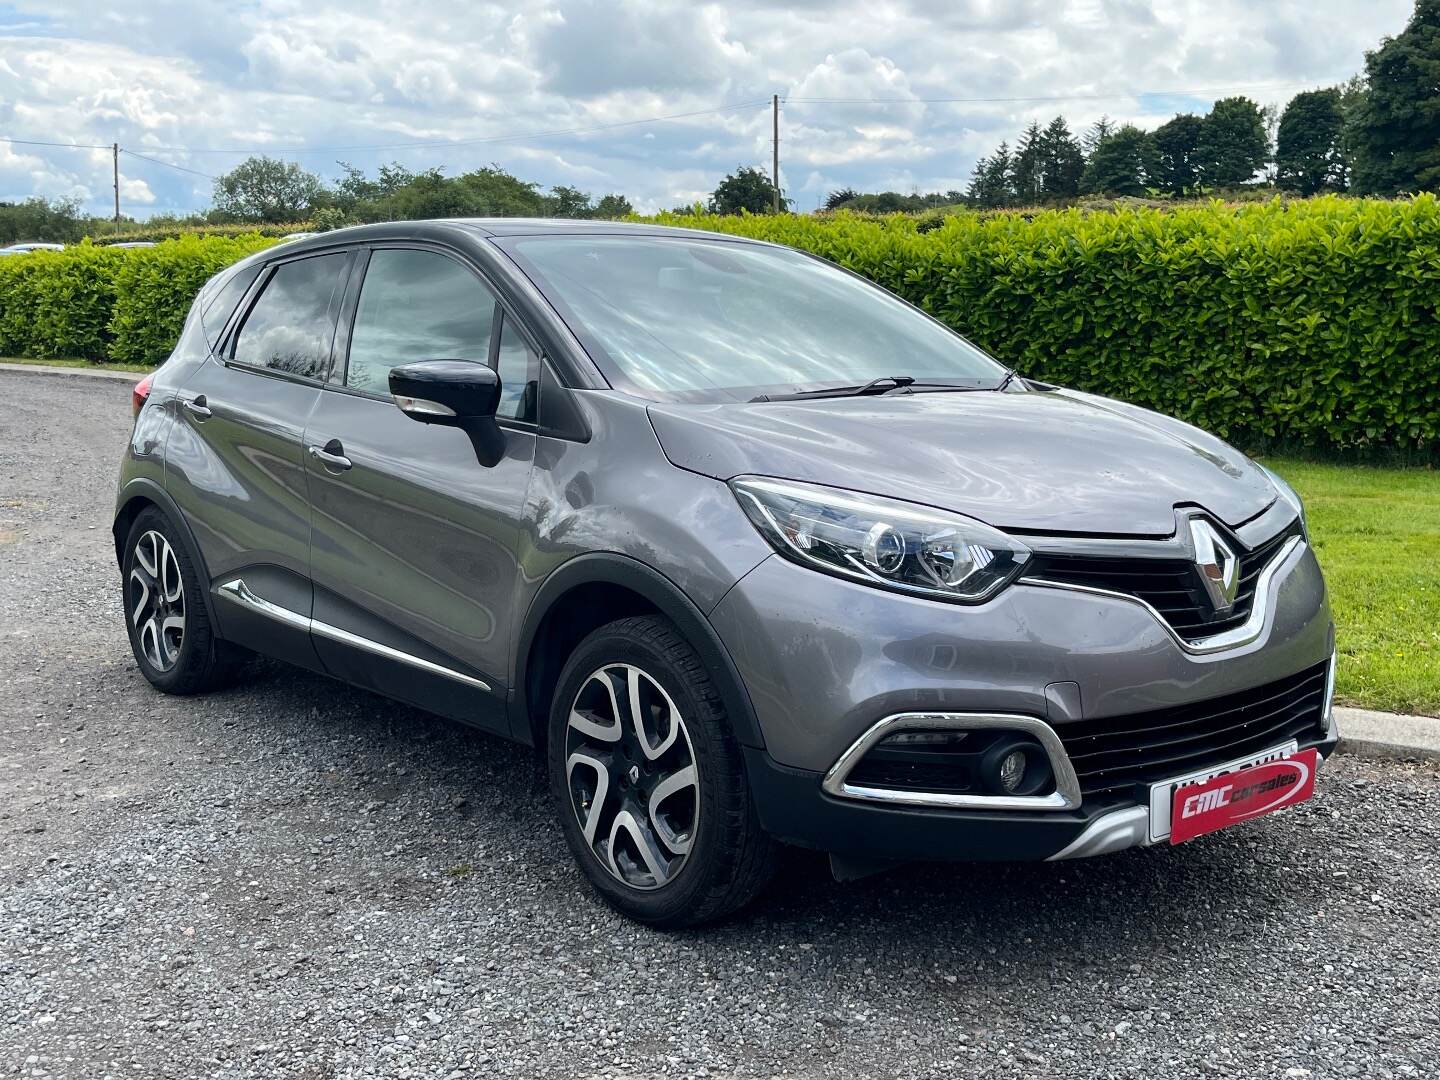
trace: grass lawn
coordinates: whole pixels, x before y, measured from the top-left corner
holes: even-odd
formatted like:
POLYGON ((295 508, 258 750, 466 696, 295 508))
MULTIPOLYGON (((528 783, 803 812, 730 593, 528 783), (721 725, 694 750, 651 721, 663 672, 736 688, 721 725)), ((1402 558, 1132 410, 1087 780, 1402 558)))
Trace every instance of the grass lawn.
POLYGON ((81 359, 43 359, 8 357, 0 357, 0 363, 59 367, 94 368, 101 370, 139 373, 144 374, 154 370, 154 366, 147 366, 111 363, 101 364, 81 359))
POLYGON ((1341 703, 1383 710, 1440 716, 1440 469, 1395 469, 1311 463, 1287 459, 1269 459, 1266 463, 1287 479, 1305 500, 1312 539, 1327 580, 1338 636, 1337 698, 1341 703))

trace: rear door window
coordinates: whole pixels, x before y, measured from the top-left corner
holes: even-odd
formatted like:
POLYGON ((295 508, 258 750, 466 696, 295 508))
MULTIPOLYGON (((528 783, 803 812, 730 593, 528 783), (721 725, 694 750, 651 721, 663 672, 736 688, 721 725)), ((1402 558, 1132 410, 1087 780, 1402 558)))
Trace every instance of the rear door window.
POLYGON ((310 379, 322 379, 328 368, 335 326, 334 305, 347 263, 349 253, 334 253, 283 263, 274 271, 237 333, 232 358, 234 362, 310 379))

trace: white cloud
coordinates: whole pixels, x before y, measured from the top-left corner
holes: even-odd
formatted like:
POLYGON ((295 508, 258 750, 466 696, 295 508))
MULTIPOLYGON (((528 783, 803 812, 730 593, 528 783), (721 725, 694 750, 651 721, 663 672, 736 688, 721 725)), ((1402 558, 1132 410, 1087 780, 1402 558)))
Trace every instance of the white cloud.
POLYGON ((148 206, 156 202, 156 197, 144 179, 121 177, 120 191, 123 204, 128 205, 139 204, 148 206))
MULTIPOLYGON (((805 209, 836 187, 942 190, 963 186, 976 158, 1030 122, 1064 113, 1078 132, 1101 114, 1155 125, 1178 106, 1204 110, 1207 100, 1141 98, 1139 91, 1283 84, 1255 98, 1281 101, 1308 84, 1337 80, 1362 68, 1364 51, 1405 24, 1413 0, 1373 0, 1360 11, 1348 0, 1010 0, 737 0, 724 4, 668 0, 497 0, 463 7, 443 0, 253 0, 161 0, 106 8, 91 0, 11 0, 0 47, 0 136, 122 146, 210 175, 225 171, 244 157, 200 150, 262 148, 288 153, 309 148, 479 139, 592 127, 752 101, 754 108, 588 133, 396 150, 333 150, 295 157, 306 167, 333 176, 341 159, 371 170, 391 158, 417 170, 438 165, 453 173, 495 162, 537 182, 623 192, 644 209, 693 202, 738 164, 769 167, 769 115, 759 104, 776 91, 793 99, 782 114, 782 173, 805 209), (801 98, 896 98, 887 104, 802 104, 801 98), (1007 99, 1037 97, 1065 100, 939 102, 936 98, 1007 99)), ((0 145, 0 197, 79 197, 103 213, 111 196, 108 153, 0 145)), ((126 156, 122 194, 128 212, 195 209, 208 199, 209 180, 126 156)))

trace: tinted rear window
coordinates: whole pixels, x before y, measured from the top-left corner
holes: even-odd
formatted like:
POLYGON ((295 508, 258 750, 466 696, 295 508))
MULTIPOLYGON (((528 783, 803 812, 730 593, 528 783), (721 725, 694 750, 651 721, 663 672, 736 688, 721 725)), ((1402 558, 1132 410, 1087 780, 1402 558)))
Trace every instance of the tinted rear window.
POLYGON ((335 323, 332 307, 348 257, 341 252, 280 264, 245 319, 236 339, 233 358, 236 362, 313 379, 323 378, 328 368, 335 323))

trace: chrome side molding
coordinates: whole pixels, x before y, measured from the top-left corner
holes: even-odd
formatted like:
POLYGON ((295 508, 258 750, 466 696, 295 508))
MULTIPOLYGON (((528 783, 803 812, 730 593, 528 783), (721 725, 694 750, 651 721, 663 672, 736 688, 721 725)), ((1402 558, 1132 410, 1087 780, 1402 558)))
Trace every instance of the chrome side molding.
POLYGON ((880 803, 958 809, 1000 810, 1065 810, 1079 808, 1082 796, 1074 768, 1055 730, 1047 723, 1034 717, 1006 714, 932 713, 914 712, 889 715, 872 726, 839 757, 822 781, 822 789, 831 796, 880 803), (996 730, 1015 730, 1035 737, 1047 754, 1057 789, 1046 795, 1015 796, 911 791, 848 784, 849 774, 869 750, 889 735, 908 730, 996 730))
POLYGON ((480 679, 314 619, 264 599, 253 592, 240 577, 220 584, 216 590, 218 595, 240 606, 294 628, 336 641, 388 659, 486 691, 493 690, 489 684, 480 679))
POLYGON ((1022 577, 1016 583, 1103 596, 1126 601, 1146 609, 1182 650, 1193 655, 1207 655, 1239 647, 1257 640, 1263 631, 1266 620, 1274 604, 1277 580, 1293 556, 1308 546, 1300 536, 1289 539, 1260 573, 1256 582, 1255 596, 1249 615, 1244 623, 1225 632, 1190 641, 1180 636, 1151 604, 1136 595, 1106 589, 1039 578, 1022 577))

